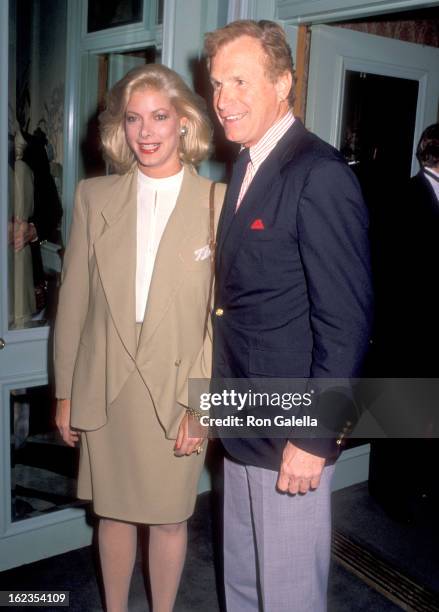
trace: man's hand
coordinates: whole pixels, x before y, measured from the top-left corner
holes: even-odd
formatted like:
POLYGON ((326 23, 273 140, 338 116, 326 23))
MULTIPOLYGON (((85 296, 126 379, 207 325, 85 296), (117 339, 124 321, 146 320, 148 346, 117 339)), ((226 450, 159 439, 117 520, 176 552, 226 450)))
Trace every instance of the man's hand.
POLYGON ((306 493, 311 489, 315 489, 319 486, 321 474, 325 463, 325 459, 307 452, 297 447, 288 441, 284 449, 282 461, 277 482, 277 488, 282 492, 287 492, 291 494, 306 493))

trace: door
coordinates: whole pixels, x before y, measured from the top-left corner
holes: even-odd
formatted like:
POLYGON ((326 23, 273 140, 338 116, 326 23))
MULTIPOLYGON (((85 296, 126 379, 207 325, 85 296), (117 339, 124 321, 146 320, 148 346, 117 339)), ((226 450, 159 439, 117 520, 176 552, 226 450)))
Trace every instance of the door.
POLYGON ((140 56, 134 56, 125 54, 111 53, 109 57, 108 81, 107 86, 109 89, 118 81, 122 78, 132 69, 145 64, 145 58, 140 56))
POLYGON ((66 163, 64 152, 64 82, 66 67, 67 0, 40 1, 12 0, 0 3, 1 83, 9 83, 9 93, 1 97, 0 108, 1 170, 0 263, 0 456, 0 571, 91 543, 91 529, 86 525, 84 505, 76 500, 75 481, 77 450, 66 447, 56 432, 53 416, 54 402, 50 374, 51 352, 51 329, 55 308, 62 241, 61 230, 64 198, 63 173, 66 163), (23 244, 13 244, 22 231, 23 244))
POLYGON ((394 255, 398 233, 399 205, 398 190, 419 168, 415 153, 418 141, 424 128, 438 121, 439 79, 439 49, 358 32, 338 27, 318 26, 312 28, 308 95, 306 121, 308 127, 341 151, 359 179, 369 209, 370 223, 370 238, 375 294, 375 321, 374 340, 369 357, 372 376, 388 370, 389 352, 392 342, 389 330, 393 327, 398 308, 393 294, 397 268, 394 255))
MULTIPOLYGON (((312 26, 306 126, 341 151, 359 179, 370 211, 370 234, 375 293, 375 327, 369 362, 372 372, 385 372, 391 360, 386 347, 393 347, 390 332, 397 314, 392 282, 395 271, 388 263, 392 258, 398 213, 397 188, 419 169, 415 155, 416 147, 424 128, 438 121, 439 79, 439 49, 329 26, 312 26)), ((372 441, 369 483, 374 492, 391 491, 385 468, 389 457, 397 457, 401 450, 397 440, 385 440, 385 445, 372 441)), ((359 441, 351 440, 353 446, 359 441)))
MULTIPOLYGON (((357 135, 348 132, 353 127, 349 123, 349 105, 355 102, 355 91, 360 95, 359 81, 368 81, 370 96, 375 89, 381 101, 376 100, 376 122, 382 121, 383 112, 387 111, 386 121, 389 129, 399 120, 404 127, 410 122, 412 131, 410 135, 411 147, 410 171, 413 175, 418 168, 414 153, 417 143, 424 128, 437 121, 439 88, 439 49, 330 26, 312 26, 306 118, 307 127, 337 148, 349 147, 357 135), (414 100, 414 111, 407 107, 403 118, 398 116, 398 109, 403 105, 405 95, 414 100), (390 112, 393 104, 394 113, 390 112)), ((354 157, 348 161, 356 162, 354 150, 354 157)))
POLYGON ((54 424, 54 397, 52 363, 52 334, 63 249, 71 220, 74 189, 78 178, 105 173, 106 169, 96 148, 96 118, 109 86, 131 67, 157 59, 153 27, 149 28, 148 14, 154 18, 154 3, 145 3, 142 23, 80 37, 87 3, 74 0, 33 0, 10 0, 0 3, 0 74, 3 83, 9 82, 8 96, 0 96, 0 378, 0 571, 91 544, 92 530, 86 515, 86 504, 76 499, 77 450, 67 447, 60 438, 54 424), (135 49, 127 49, 126 37, 132 30, 137 37, 135 49), (25 227, 28 237, 20 247, 15 237, 25 227), (35 234, 29 239, 31 223, 35 225, 35 234))
POLYGON ((81 70, 81 83, 82 93, 79 111, 80 121, 78 126, 81 145, 78 158, 78 179, 105 175, 108 170, 102 155, 99 134, 99 115, 104 109, 107 94, 111 87, 132 69, 149 63, 160 62, 160 53, 153 41, 143 47, 119 49, 115 40, 114 47, 107 48, 103 51, 86 50, 82 53, 81 70))

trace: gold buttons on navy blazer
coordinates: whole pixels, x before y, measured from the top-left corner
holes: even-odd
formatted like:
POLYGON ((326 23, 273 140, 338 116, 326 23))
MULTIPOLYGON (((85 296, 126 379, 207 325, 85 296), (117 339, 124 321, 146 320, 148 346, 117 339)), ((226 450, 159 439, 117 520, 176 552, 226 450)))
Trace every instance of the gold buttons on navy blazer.
POLYGON ((344 438, 351 432, 352 426, 352 422, 348 420, 342 429, 342 433, 341 433, 336 441, 336 444, 340 446, 340 445, 344 444, 344 438))
POLYGON ((223 316, 224 312, 225 311, 221 308, 217 308, 215 312, 215 315, 219 317, 223 316))

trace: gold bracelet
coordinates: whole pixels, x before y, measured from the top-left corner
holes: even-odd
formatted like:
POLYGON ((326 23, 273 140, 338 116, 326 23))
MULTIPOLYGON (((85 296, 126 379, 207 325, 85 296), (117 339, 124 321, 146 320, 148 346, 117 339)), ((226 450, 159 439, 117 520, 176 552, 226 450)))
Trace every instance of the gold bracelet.
POLYGON ((187 407, 186 410, 186 414, 195 418, 198 420, 200 420, 200 419, 203 414, 201 411, 195 408, 189 407, 187 407))

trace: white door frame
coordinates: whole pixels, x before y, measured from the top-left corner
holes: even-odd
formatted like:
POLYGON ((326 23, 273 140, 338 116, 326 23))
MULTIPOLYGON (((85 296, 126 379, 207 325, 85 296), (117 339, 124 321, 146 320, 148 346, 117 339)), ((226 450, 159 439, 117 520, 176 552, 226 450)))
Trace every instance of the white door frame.
POLYGON ((342 110, 344 95, 344 77, 346 70, 352 70, 415 80, 419 82, 418 99, 412 160, 412 174, 416 173, 418 166, 415 155, 416 145, 424 128, 437 120, 437 94, 439 87, 439 76, 437 68, 439 64, 439 50, 434 48, 346 29, 327 26, 313 26, 307 100, 306 126, 335 147, 339 148, 342 110))
POLYGON ((354 19, 395 12, 400 12, 437 6, 439 2, 430 0, 276 0, 275 18, 294 25, 307 24, 321 24, 344 20, 354 19))

